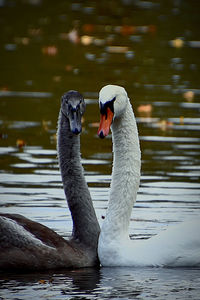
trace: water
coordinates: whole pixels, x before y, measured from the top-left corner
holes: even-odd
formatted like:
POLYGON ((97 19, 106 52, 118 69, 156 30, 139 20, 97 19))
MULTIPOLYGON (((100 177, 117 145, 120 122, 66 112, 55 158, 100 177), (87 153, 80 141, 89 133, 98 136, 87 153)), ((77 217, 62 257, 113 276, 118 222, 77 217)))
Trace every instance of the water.
POLYGON ((198 270, 182 269, 152 269, 118 268, 103 268, 99 270, 91 269, 86 269, 74 271, 57 272, 45 274, 38 274, 18 275, 13 276, 9 275, 3 280, 3 287, 7 289, 7 293, 1 295, 6 299, 34 299, 38 297, 41 299, 150 299, 154 298, 163 299, 199 299, 199 295, 200 289, 199 284, 200 282, 198 270))
MULTIPOLYGON (((76 89, 84 94, 87 105, 81 138, 82 161, 98 219, 101 225, 106 212, 112 161, 110 136, 102 141, 96 135, 99 118, 98 105, 98 91, 105 84, 112 83, 123 85, 127 90, 135 112, 139 131, 142 154, 142 171, 141 182, 136 204, 132 213, 130 225, 130 234, 133 239, 147 238, 158 233, 172 224, 199 216, 200 210, 200 137, 199 132, 200 126, 199 43, 199 4, 194 1, 154 1, 114 1, 108 6, 107 0, 100 3, 61 1, 56 5, 41 1, 0 1, 1 42, 0 53, 1 61, 0 82, 0 212, 19 213, 51 228, 66 238, 70 236, 72 225, 71 218, 64 196, 56 155, 56 128, 61 94, 70 89, 76 89)), ((0 299, 64 299, 151 299, 155 296, 159 299, 199 299, 200 269, 120 268, 102 268, 28 274, 0 274, 0 299)))

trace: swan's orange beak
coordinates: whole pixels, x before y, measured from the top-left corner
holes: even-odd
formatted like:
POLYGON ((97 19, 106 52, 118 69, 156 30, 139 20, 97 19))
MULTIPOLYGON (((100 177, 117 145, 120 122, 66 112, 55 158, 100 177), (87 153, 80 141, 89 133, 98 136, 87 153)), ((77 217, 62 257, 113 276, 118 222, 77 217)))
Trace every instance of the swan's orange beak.
POLYGON ((107 114, 101 114, 100 117, 101 115, 100 123, 98 131, 98 135, 101 139, 102 138, 106 137, 109 133, 110 127, 112 123, 113 119, 113 115, 114 115, 110 108, 108 106, 106 113, 107 114))

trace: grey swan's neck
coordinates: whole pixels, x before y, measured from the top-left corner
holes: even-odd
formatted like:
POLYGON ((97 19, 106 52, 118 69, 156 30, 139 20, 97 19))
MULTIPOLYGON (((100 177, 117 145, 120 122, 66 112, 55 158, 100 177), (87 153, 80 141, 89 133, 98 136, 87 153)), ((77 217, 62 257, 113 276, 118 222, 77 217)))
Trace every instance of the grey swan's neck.
POLYGON ((72 217, 73 221, 73 227, 72 238, 90 247, 95 249, 97 248, 98 238, 100 232, 100 228, 97 219, 93 206, 92 201, 85 178, 84 179, 83 168, 81 164, 80 149, 80 136, 72 133, 71 134, 69 122, 67 118, 62 112, 62 110, 60 110, 58 122, 57 142, 57 146, 59 165, 61 173, 64 190, 72 217))

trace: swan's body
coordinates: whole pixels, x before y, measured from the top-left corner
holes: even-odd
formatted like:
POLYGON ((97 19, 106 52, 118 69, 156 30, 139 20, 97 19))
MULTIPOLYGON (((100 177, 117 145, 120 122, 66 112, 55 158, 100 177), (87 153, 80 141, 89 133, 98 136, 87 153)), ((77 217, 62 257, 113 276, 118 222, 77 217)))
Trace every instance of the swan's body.
POLYGON ((101 117, 101 121, 98 133, 102 138, 109 133, 109 127, 111 126, 112 133, 114 158, 110 191, 110 195, 107 212, 102 227, 99 239, 98 249, 98 253, 101 265, 106 266, 200 266, 200 223, 199 219, 170 227, 158 235, 147 240, 136 241, 130 240, 128 231, 131 213, 136 197, 139 186, 141 158, 137 127, 133 111, 126 92, 123 87, 108 85, 101 89, 99 97, 101 117))
POLYGON ((74 91, 70 91, 62 96, 62 101, 58 124, 58 156, 64 189, 73 220, 73 231, 71 240, 66 240, 47 227, 32 221, 20 215, 4 214, 0 214, 0 270, 30 270, 28 271, 61 268, 76 268, 94 266, 98 264, 97 249, 98 236, 100 231, 98 222, 95 214, 90 195, 83 173, 83 169, 80 160, 80 138, 78 134, 81 132, 81 118, 85 108, 84 100, 78 92, 74 91))

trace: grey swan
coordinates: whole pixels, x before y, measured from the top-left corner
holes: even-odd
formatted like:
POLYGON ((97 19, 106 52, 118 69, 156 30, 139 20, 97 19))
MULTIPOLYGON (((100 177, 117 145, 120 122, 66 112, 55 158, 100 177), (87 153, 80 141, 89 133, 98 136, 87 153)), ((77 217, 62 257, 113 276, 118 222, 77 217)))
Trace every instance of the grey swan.
POLYGON ((76 268, 98 266, 99 262, 97 255, 97 246, 100 229, 86 181, 84 177, 80 153, 80 133, 82 130, 81 119, 85 109, 85 103, 83 97, 79 92, 71 90, 66 93, 62 96, 58 122, 58 129, 57 133, 58 139, 57 146, 59 166, 61 171, 63 185, 66 197, 73 221, 73 227, 72 236, 68 241, 49 228, 41 224, 17 214, 0 214, 0 270, 32 271, 65 268, 76 268))

